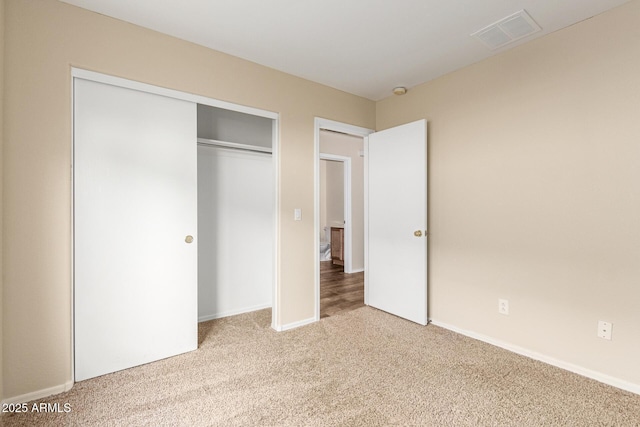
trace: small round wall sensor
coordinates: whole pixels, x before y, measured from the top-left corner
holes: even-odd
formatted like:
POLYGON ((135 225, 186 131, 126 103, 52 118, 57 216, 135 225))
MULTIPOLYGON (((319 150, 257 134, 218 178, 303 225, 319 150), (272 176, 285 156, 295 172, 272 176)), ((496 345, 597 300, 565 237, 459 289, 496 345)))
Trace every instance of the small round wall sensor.
POLYGON ((407 90, 405 87, 396 87, 393 89, 393 93, 396 95, 402 95, 406 94, 407 90))

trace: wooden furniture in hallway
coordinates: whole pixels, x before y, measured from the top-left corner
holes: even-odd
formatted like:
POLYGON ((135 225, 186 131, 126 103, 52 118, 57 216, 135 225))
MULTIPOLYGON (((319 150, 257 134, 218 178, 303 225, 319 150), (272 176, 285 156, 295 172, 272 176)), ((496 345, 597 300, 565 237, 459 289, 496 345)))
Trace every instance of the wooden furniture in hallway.
POLYGON ((333 264, 343 266, 344 264, 344 228, 338 227, 331 227, 331 256, 333 264))

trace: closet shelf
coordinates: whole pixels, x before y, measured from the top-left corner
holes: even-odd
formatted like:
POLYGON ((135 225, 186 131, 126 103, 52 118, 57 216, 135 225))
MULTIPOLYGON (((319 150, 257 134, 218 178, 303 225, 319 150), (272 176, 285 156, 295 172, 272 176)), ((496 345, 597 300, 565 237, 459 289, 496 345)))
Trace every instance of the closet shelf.
POLYGON ((222 141, 210 139, 202 138, 197 138, 198 144, 228 148, 241 150, 259 152, 272 154, 272 148, 253 145, 222 141))

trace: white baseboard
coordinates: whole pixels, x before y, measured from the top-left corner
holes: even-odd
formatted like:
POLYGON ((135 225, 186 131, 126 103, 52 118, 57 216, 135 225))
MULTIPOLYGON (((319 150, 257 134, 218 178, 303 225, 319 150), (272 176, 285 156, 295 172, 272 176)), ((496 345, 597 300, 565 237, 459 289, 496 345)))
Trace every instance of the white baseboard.
POLYGON ((265 304, 233 310, 201 316, 198 317, 198 322, 203 322, 220 318, 246 313, 268 308, 272 308, 272 304, 265 304))
POLYGON ((277 326, 272 326, 276 331, 280 332, 293 329, 313 323, 317 321, 318 320, 314 317, 300 321, 291 323, 285 325, 277 326))
POLYGON ((548 364, 606 384, 640 395, 640 384, 636 384, 605 374, 554 358, 528 349, 495 339, 485 335, 462 329, 452 325, 432 319, 432 324, 452 331, 487 343, 507 350, 548 364))
POLYGON ((73 381, 67 381, 66 383, 56 386, 44 389, 13 397, 2 400, 1 404, 16 404, 25 403, 44 398, 54 395, 62 393, 70 390, 74 384, 73 381))

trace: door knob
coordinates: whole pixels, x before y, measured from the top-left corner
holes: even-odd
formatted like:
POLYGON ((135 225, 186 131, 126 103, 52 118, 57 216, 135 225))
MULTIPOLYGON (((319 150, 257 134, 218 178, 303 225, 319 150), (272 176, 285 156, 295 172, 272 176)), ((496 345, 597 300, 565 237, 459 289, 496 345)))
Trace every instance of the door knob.
POLYGON ((414 232, 414 236, 417 237, 421 237, 422 235, 422 231, 420 230, 418 230, 414 232))
POLYGON ((194 239, 193 236, 189 235, 187 235, 185 239, 185 242, 189 244, 193 242, 194 239))

